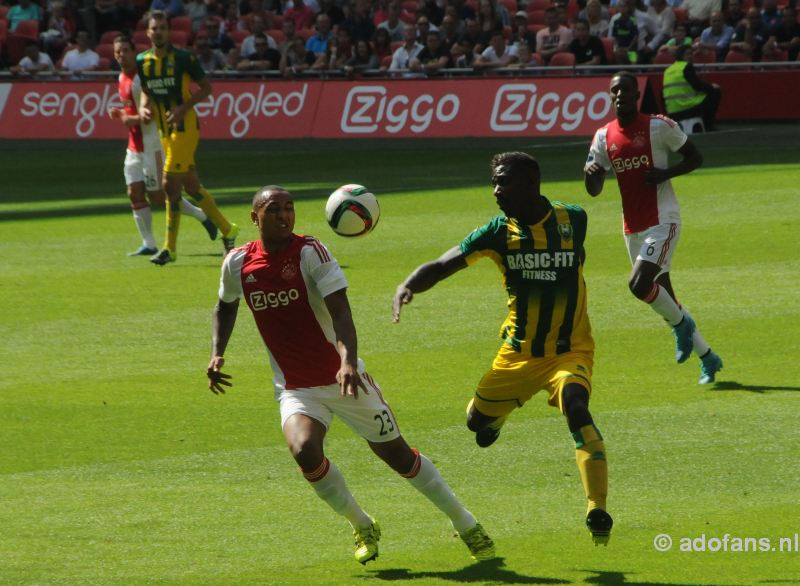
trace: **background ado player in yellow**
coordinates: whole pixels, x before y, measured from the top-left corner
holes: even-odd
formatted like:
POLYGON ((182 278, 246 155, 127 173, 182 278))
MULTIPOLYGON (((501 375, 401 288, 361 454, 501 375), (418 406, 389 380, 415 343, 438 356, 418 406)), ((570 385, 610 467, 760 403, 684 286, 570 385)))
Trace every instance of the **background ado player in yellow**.
POLYGON ((161 11, 153 11, 148 16, 147 34, 152 44, 151 49, 137 55, 137 69, 142 85, 140 115, 144 121, 156 120, 165 150, 164 186, 169 200, 166 217, 166 241, 163 249, 151 258, 151 262, 162 265, 176 260, 177 238, 180 222, 179 202, 182 188, 190 195, 222 233, 222 239, 226 252, 233 248, 239 229, 225 218, 217 207, 213 198, 200 182, 193 157, 199 141, 199 123, 194 106, 209 96, 213 90, 200 64, 191 52, 173 47, 169 42, 169 27, 167 15, 161 11), (193 81, 199 88, 193 92, 190 86, 193 81))
POLYGON ((492 259, 501 271, 508 298, 509 313, 500 331, 504 341, 489 370, 481 380, 467 409, 467 427, 474 432, 479 447, 488 447, 495 442, 508 415, 542 389, 548 390, 548 404, 559 408, 565 416, 576 445, 576 460, 588 501, 586 523, 596 544, 607 544, 613 522, 606 510, 607 484, 607 465, 604 443, 588 409, 594 346, 587 310, 587 298, 582 272, 585 256, 583 245, 587 227, 586 212, 578 206, 549 201, 540 192, 540 170, 537 161, 525 152, 509 152, 493 156, 491 167, 495 198, 503 214, 497 216, 434 261, 421 265, 397 289, 393 303, 394 322, 399 321, 401 308, 412 301, 414 294, 428 290, 440 281, 484 257, 492 259))

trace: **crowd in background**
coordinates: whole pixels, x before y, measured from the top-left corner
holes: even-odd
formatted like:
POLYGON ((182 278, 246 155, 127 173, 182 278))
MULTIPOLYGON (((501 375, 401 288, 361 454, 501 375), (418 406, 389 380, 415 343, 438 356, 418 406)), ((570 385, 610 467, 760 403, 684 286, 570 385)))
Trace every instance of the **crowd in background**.
POLYGON ((18 75, 81 77, 86 71, 116 69, 112 40, 121 33, 131 37, 138 51, 149 49, 144 16, 149 9, 165 10, 171 17, 171 43, 192 50, 207 72, 272 72, 289 77, 322 71, 354 75, 366 70, 384 70, 408 77, 434 76, 443 69, 459 68, 478 73, 495 69, 589 65, 667 63, 674 61, 676 52, 690 54, 695 62, 752 61, 796 61, 800 50, 800 26, 794 0, 516 0, 304 0, 303 5, 289 0, 43 0, 20 0, 15 4, 0 3, 0 67, 18 75))

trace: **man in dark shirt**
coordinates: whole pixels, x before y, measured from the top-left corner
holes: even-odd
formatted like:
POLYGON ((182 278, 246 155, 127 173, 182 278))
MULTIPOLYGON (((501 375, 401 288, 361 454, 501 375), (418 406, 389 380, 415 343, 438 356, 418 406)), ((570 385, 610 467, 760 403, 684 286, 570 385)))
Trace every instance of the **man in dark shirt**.
POLYGON ((574 26, 575 37, 571 42, 569 46, 569 51, 575 55, 577 65, 607 65, 603 44, 599 38, 590 34, 590 27, 588 21, 584 20, 578 20, 574 26))

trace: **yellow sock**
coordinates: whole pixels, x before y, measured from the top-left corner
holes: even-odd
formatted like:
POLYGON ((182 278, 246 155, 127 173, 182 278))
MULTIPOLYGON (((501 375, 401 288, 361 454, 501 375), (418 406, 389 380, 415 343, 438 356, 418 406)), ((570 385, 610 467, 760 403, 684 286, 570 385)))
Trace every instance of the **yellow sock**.
POLYGON ((177 237, 179 229, 181 215, 179 202, 169 202, 168 200, 166 207, 166 239, 165 248, 175 254, 177 249, 177 237))
POLYGON ((231 229, 231 224, 222 214, 218 208, 212 195, 201 185, 198 192, 193 194, 189 194, 208 217, 221 231, 223 236, 227 236, 231 229))
POLYGON ((572 434, 576 444, 576 460, 588 502, 587 512, 595 508, 606 510, 606 503, 608 488, 608 471, 604 443, 598 429, 593 424, 582 427, 579 431, 572 434))

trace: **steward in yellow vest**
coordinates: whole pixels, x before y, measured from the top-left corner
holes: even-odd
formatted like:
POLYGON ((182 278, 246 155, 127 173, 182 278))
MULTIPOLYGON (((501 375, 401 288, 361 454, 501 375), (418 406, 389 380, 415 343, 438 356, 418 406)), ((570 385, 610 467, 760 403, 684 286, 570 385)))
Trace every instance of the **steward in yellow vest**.
POLYGON ((702 117, 706 130, 714 130, 716 113, 719 107, 721 92, 719 86, 704 81, 699 78, 691 62, 691 47, 680 47, 676 53, 676 61, 664 70, 663 81, 663 99, 667 115, 677 121, 684 120, 695 117, 702 117))

